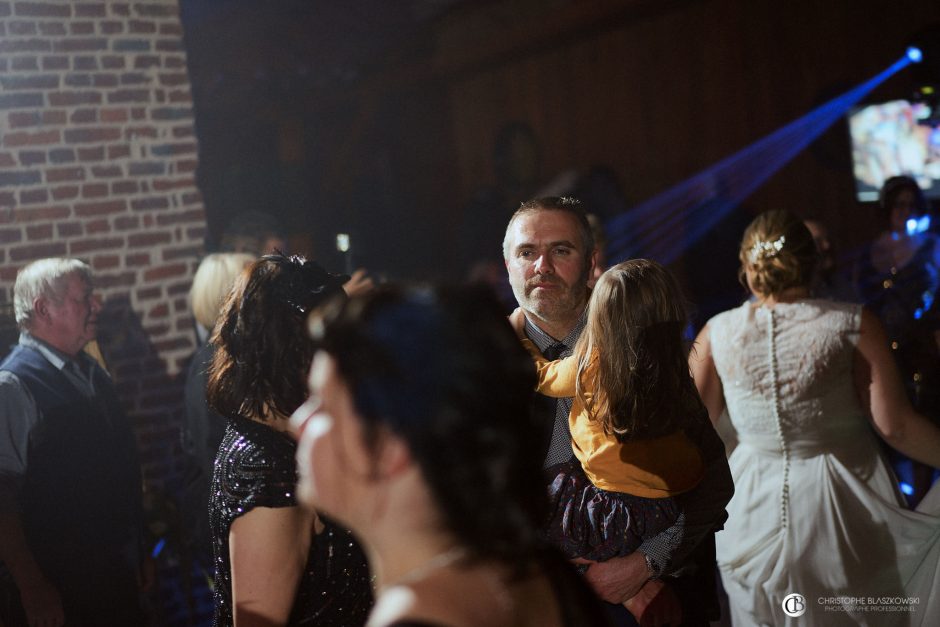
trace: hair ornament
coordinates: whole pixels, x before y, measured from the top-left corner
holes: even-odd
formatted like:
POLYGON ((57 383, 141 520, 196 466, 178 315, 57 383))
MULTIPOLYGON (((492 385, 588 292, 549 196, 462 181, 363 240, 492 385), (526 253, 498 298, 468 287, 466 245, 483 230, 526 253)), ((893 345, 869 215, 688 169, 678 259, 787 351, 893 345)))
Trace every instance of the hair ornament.
POLYGON ((782 249, 786 241, 785 236, 781 235, 778 239, 771 241, 757 240, 749 252, 749 261, 753 263, 775 257, 782 249))

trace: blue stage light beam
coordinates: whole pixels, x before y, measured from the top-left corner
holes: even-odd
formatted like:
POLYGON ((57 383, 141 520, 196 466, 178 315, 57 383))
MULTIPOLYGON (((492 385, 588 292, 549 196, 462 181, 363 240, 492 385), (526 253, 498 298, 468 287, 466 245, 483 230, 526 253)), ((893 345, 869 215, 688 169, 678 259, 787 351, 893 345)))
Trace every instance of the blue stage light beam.
POLYGON ((763 138, 609 221, 606 226, 608 237, 608 258, 613 263, 632 257, 647 257, 667 264, 674 261, 690 246, 700 239, 731 210, 742 202, 877 86, 913 62, 906 52, 902 57, 882 72, 763 138), (686 227, 681 231, 676 231, 680 223, 686 227))

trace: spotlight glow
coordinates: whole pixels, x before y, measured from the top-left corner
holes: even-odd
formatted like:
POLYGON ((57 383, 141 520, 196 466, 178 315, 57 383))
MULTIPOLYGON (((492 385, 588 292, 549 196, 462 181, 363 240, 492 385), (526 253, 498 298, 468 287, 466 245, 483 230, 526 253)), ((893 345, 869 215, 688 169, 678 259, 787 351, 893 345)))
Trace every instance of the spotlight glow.
POLYGON ((917 63, 921 62, 923 58, 923 54, 921 50, 916 47, 912 46, 907 48, 905 55, 912 63, 917 63))

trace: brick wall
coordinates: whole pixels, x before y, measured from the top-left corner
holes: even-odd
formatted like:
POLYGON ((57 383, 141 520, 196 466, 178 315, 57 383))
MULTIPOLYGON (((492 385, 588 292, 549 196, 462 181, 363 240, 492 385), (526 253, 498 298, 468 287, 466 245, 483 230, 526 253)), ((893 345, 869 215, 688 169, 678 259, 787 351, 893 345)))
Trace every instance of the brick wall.
POLYGON ((129 413, 136 420, 146 479, 151 487, 165 487, 174 477, 182 394, 179 374, 196 343, 185 297, 203 244, 205 220, 201 199, 195 185, 196 141, 177 0, 140 2, 55 0, 41 2, 0 0, 0 302, 9 303, 17 269, 31 260, 49 256, 81 257, 93 266, 105 305, 101 326, 101 345, 129 413))

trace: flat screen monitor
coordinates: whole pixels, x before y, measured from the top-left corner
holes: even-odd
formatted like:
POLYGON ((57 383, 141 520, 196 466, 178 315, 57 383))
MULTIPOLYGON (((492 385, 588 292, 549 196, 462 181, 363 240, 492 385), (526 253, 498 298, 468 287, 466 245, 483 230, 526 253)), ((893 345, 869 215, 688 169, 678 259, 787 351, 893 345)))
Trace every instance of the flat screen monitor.
POLYGON ((940 130, 918 122, 931 116, 930 107, 925 103, 895 100, 887 102, 857 107, 850 111, 848 119, 852 146, 854 175, 858 201, 877 201, 880 188, 885 180, 895 175, 908 175, 916 180, 929 198, 940 199, 940 130))

